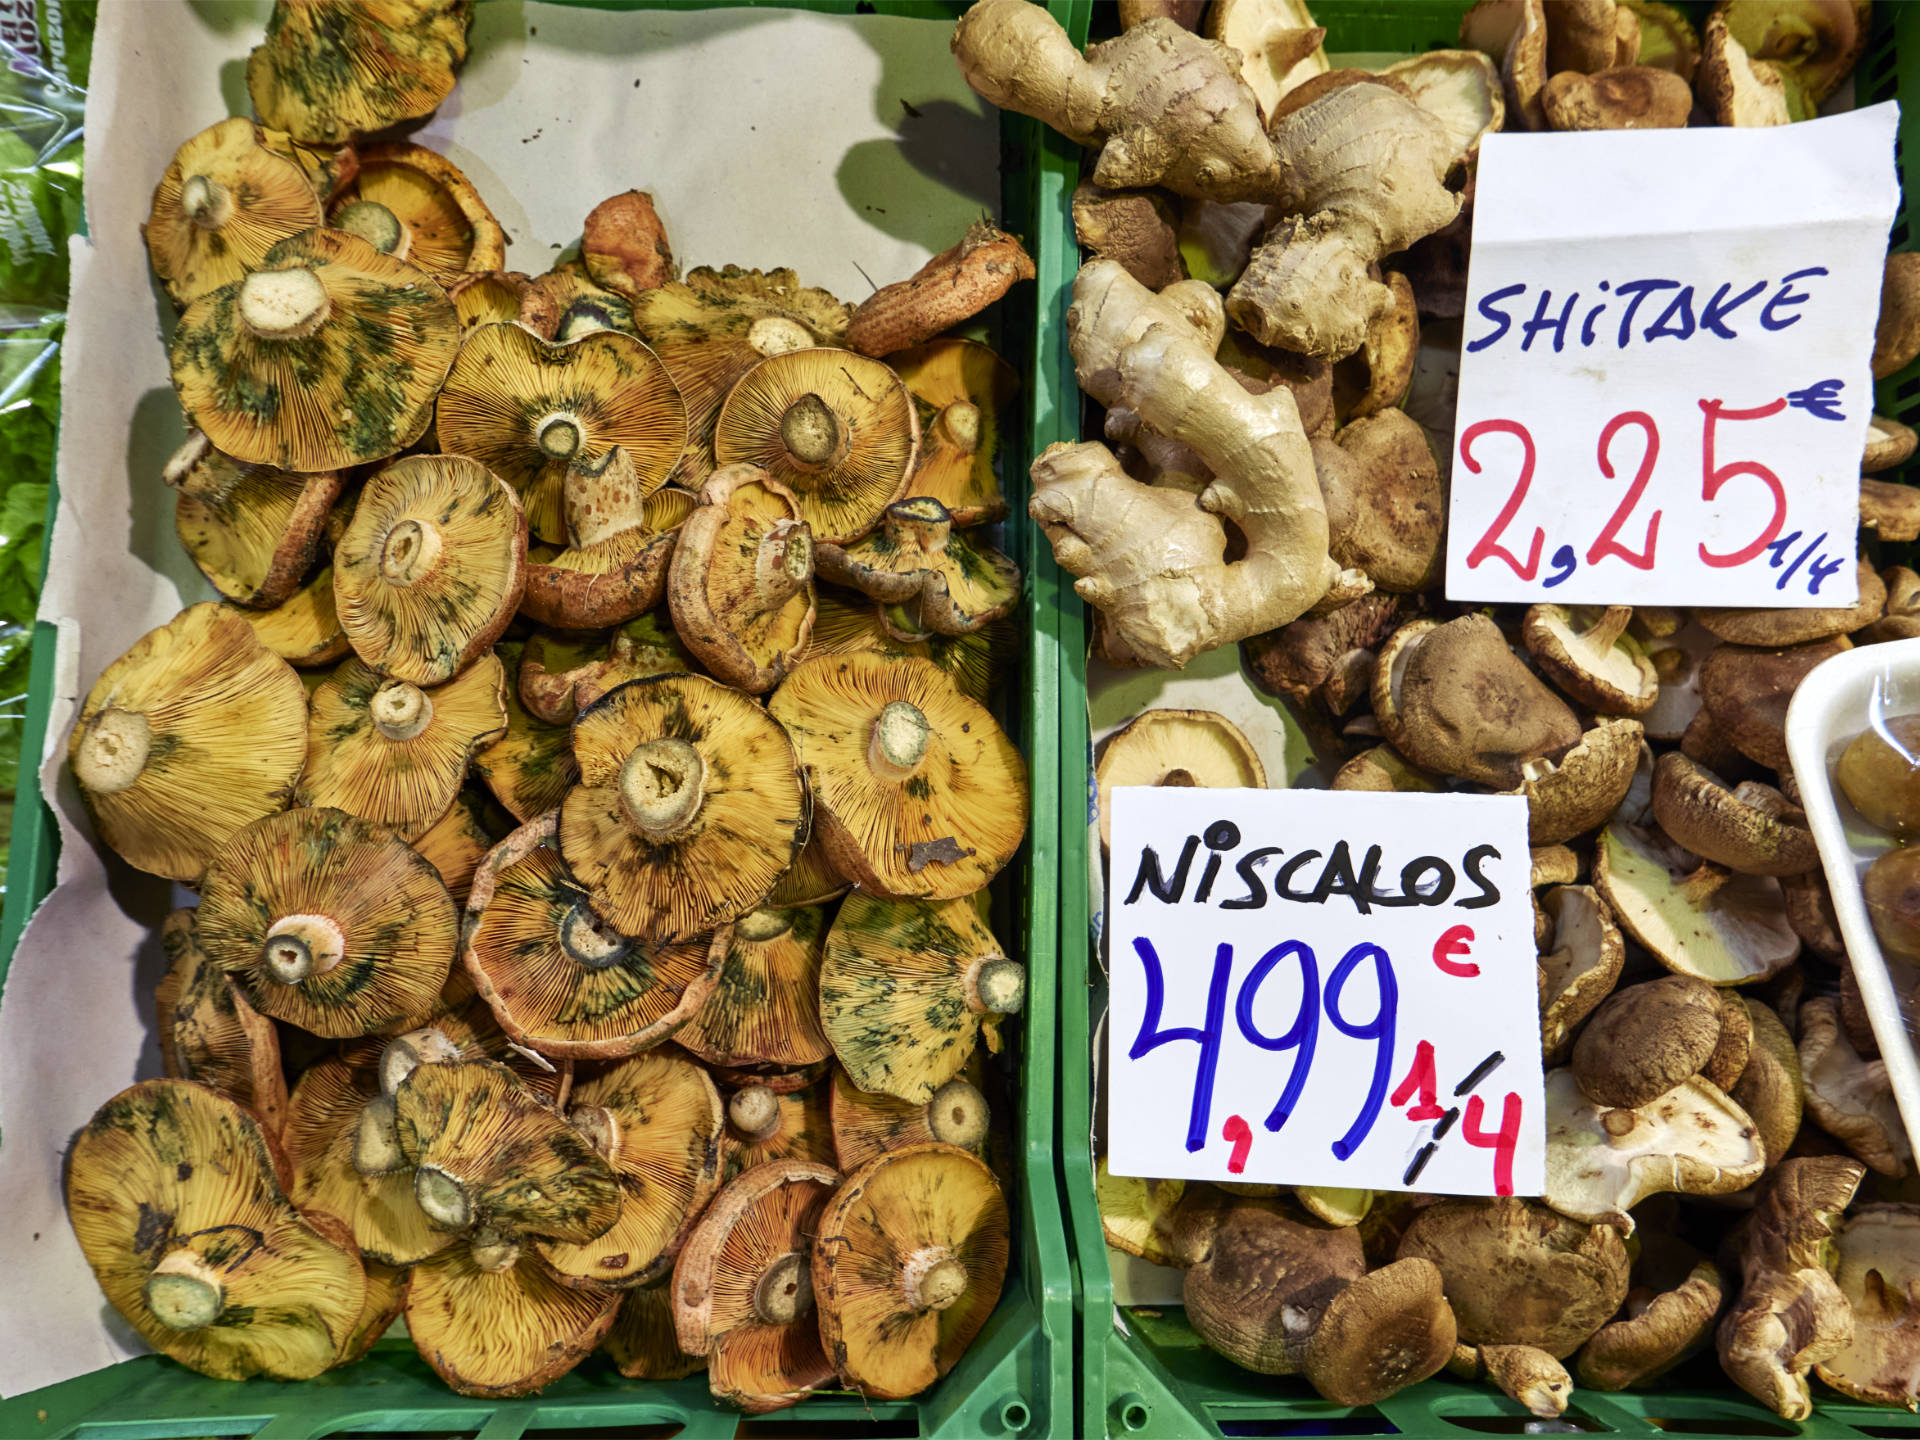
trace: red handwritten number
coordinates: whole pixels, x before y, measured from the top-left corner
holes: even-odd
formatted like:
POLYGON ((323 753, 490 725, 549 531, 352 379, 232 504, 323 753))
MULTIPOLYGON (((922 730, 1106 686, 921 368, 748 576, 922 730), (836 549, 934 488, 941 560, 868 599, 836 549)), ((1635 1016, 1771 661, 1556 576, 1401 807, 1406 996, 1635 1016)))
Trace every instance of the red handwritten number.
POLYGON ((1229 1117, 1223 1124, 1222 1138, 1231 1144, 1232 1148, 1227 1165, 1230 1173, 1238 1175, 1244 1172, 1248 1152, 1253 1138, 1250 1126, 1242 1116, 1236 1114, 1229 1117))
POLYGON ((1536 447, 1528 430, 1517 422, 1505 420, 1487 420, 1470 425, 1461 435, 1459 445, 1461 460, 1470 473, 1480 474, 1483 466, 1472 454, 1473 445, 1484 434, 1492 433, 1512 435, 1520 441, 1522 448, 1521 468, 1515 487, 1491 526, 1468 555, 1468 568, 1476 568, 1489 559, 1496 557, 1509 565, 1521 580, 1531 581, 1536 575, 1545 538, 1542 530, 1536 527, 1527 560, 1523 565, 1499 540, 1524 503, 1531 481, 1536 461, 1536 447))
POLYGON ((1408 1120, 1418 1122, 1442 1118, 1445 1112, 1437 1102, 1437 1081, 1434 1046, 1423 1039, 1417 1043, 1414 1059, 1404 1079, 1390 1096, 1390 1103, 1396 1107, 1404 1104, 1417 1093, 1420 1100, 1405 1114, 1408 1120))
POLYGON ((1654 511, 1647 525, 1644 549, 1636 553, 1615 540, 1616 535, 1641 498, 1654 470, 1660 447, 1658 430, 1652 418, 1644 412, 1632 411, 1615 416, 1601 432, 1597 449, 1598 465, 1604 477, 1614 479, 1616 474, 1608 454, 1613 438, 1623 426, 1636 425, 1644 429, 1646 440, 1643 456, 1625 496, 1586 554, 1587 564, 1592 565, 1605 558, 1615 557, 1640 570, 1653 569, 1658 530, 1662 512, 1654 511))
POLYGON ((1472 1146, 1494 1149, 1494 1179, 1496 1194, 1504 1196, 1514 1194, 1513 1162, 1520 1131, 1522 1101, 1517 1094, 1509 1092, 1504 1099, 1500 1127, 1496 1132, 1488 1133, 1482 1129, 1486 1107, 1479 1095, 1469 1097, 1462 1125, 1462 1135, 1472 1146))
POLYGON ((1768 524, 1750 544, 1727 554, 1712 553, 1703 542, 1699 545, 1700 559, 1710 567, 1727 568, 1743 564, 1762 554, 1784 528, 1788 506, 1784 488, 1777 474, 1757 462, 1744 461, 1715 466, 1715 425, 1722 419, 1739 421, 1764 419, 1785 409, 1787 402, 1783 397, 1765 406, 1742 410, 1727 409, 1720 400, 1699 400, 1705 416, 1702 442, 1703 498, 1711 502, 1727 482, 1746 475, 1761 480, 1772 493, 1774 508, 1768 524))

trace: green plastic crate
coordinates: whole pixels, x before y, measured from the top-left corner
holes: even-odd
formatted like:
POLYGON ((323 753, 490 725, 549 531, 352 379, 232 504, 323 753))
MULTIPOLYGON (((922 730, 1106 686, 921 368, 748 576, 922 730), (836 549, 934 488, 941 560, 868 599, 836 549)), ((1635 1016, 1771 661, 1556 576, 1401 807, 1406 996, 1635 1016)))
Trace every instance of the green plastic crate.
MULTIPOLYGON (((1086 818, 1063 804, 1061 977, 1063 990, 1061 1184, 1074 1246, 1079 1355, 1074 1433, 1089 1437, 1343 1436, 1517 1434, 1562 1430, 1624 1435, 1879 1436, 1920 1435, 1920 1416, 1848 1402, 1815 1383, 1816 1415, 1802 1427, 1786 1422, 1748 1397, 1723 1376, 1709 1354, 1646 1393, 1606 1394, 1578 1389, 1563 1424, 1537 1421, 1495 1389, 1442 1375, 1371 1407, 1347 1407, 1320 1400, 1303 1380, 1258 1376, 1210 1352, 1177 1309, 1117 1311, 1093 1185, 1091 1048, 1106 1007, 1106 985, 1094 955, 1084 878, 1090 872, 1086 818)), ((1461 0, 1309 0, 1331 53, 1411 53, 1456 45, 1461 0)), ((1061 629, 1061 794, 1093 796, 1085 669, 1088 634, 1084 607, 1068 589, 1061 629)), ((1871 43, 1854 76, 1859 104, 1897 99, 1903 74, 1920 75, 1920 4, 1878 0, 1871 43)), ((1069 284, 1078 262, 1069 204, 1041 217, 1042 283, 1069 284)), ((1920 362, 1878 385, 1880 413, 1920 424, 1920 362)), ((1907 194, 1920 196, 1920 98, 1902 116, 1899 167, 1907 194)), ((1111 10, 1078 0, 1068 21, 1084 44, 1090 19, 1097 39, 1115 27, 1111 10)), ((1063 330, 1047 366, 1071 388, 1072 368, 1063 330)), ((1911 240, 1904 207, 1890 240, 1905 249, 1911 240)), ((1711 7, 1684 5, 1698 20, 1711 7)))
MULTIPOLYGON (((1055 1176, 1058 888, 1060 857, 1058 666, 1063 595, 1073 595, 1025 512, 1029 446, 1040 447, 1077 425, 1078 393, 1045 368, 1059 350, 1051 333, 1037 324, 1033 291, 1022 288, 1001 306, 999 349, 1020 371, 1024 385, 1003 431, 1003 476, 1013 512, 1004 544, 1028 577, 1016 677, 1006 688, 1004 720, 1029 762, 1033 825, 1020 862, 996 883, 996 913, 1010 916, 1023 944, 1029 980, 1025 1015, 1008 1033, 1017 1056, 1020 1101, 1011 1203, 1018 1221, 1002 1299, 968 1353, 942 1382, 913 1400, 870 1402, 856 1394, 830 1391, 789 1410, 749 1421, 714 1404, 702 1373, 674 1383, 626 1381, 599 1355, 532 1398, 501 1401, 452 1394, 403 1338, 387 1338, 354 1366, 303 1383, 214 1382, 159 1356, 143 1356, 26 1395, 0 1400, 0 1438, 157 1440, 161 1437, 253 1436, 261 1440, 311 1440, 334 1435, 474 1436, 489 1440, 601 1430, 706 1440, 739 1435, 829 1434, 848 1437, 1053 1437, 1073 1434, 1071 1262, 1055 1176)), ((47 732, 55 630, 38 625, 4 912, 0 919, 0 986, 26 920, 53 884, 59 835, 39 792, 37 766, 47 732)), ((1003 221, 1016 235, 1034 237, 1037 217, 1064 206, 1077 160, 1069 146, 1027 119, 1008 115, 999 125, 1003 221)), ((803 0, 791 6, 831 14, 881 13, 948 25, 966 8, 960 0, 803 0)), ((607 8, 716 8, 748 0, 561 0, 607 8)))

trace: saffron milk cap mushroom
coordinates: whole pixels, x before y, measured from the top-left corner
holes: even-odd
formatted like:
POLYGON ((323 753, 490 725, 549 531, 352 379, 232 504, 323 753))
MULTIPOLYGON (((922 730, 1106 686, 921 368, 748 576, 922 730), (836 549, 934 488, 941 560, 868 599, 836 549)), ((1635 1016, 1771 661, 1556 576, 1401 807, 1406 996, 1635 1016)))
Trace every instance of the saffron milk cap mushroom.
POLYGON ((888 357, 888 364, 906 385, 919 413, 922 440, 920 456, 908 486, 912 495, 933 499, 945 506, 956 526, 969 527, 1003 518, 1008 508, 993 469, 999 446, 999 415, 1019 387, 1015 370, 988 347, 976 341, 952 337, 935 339, 888 357))
POLYGON ((216 590, 226 599, 255 609, 278 606, 293 594, 311 567, 325 535, 330 512, 342 489, 344 478, 337 470, 303 475, 239 463, 215 451, 204 435, 195 434, 174 454, 162 476, 176 491, 175 532, 185 550, 216 590))
POLYGON ((680 532, 693 507, 679 491, 662 488, 646 494, 634 462, 622 446, 599 456, 576 454, 562 482, 562 499, 570 545, 549 555, 543 547, 531 553, 521 612, 537 623, 578 630, 626 624, 661 603, 680 532))
POLYGON ((753 1072, 716 1067, 716 1080, 736 1086, 726 1100, 727 1121, 724 1138, 724 1180, 729 1183, 740 1173, 774 1161, 796 1161, 835 1166, 835 1148, 824 1067, 816 1065, 781 1071, 761 1069, 753 1072))
POLYGON ((1096 1161, 1095 1185, 1104 1238, 1108 1246, 1158 1265, 1171 1266, 1178 1264, 1175 1235, 1181 1204, 1190 1186, 1181 1179, 1147 1179, 1112 1175, 1106 1156, 1096 1161))
POLYGON ((689 1356, 680 1350, 673 1324, 671 1275, 661 1280, 624 1291, 617 1319, 605 1338, 604 1347, 623 1378, 662 1381, 676 1380, 705 1369, 706 1356, 689 1356))
POLYGON ((692 1019, 675 1036, 676 1043, 706 1062, 725 1066, 806 1066, 831 1057, 832 1051, 820 1022, 819 981, 829 917, 823 906, 785 909, 762 907, 735 920, 714 988, 692 1019))
MULTIPOLYGON (((506 728, 499 738, 474 753, 470 764, 496 798, 516 820, 524 823, 557 808, 578 779, 578 769, 572 753, 570 731, 566 726, 550 724, 530 714, 519 698, 516 665, 514 679, 506 688, 506 728)), ((495 653, 510 653, 504 644, 495 653)))
POLYGON ((992 1119, 987 1098, 966 1072, 979 1079, 979 1067, 970 1065, 939 1087, 927 1101, 919 1105, 890 1095, 861 1091, 837 1065, 833 1072, 829 1096, 834 1152, 838 1168, 848 1174, 871 1160, 905 1146, 936 1142, 962 1148, 986 1160, 992 1119))
POLYGON ((247 86, 256 112, 265 123, 309 144, 335 144, 431 113, 453 88, 455 71, 466 59, 473 0, 362 0, 344 9, 325 0, 276 0, 262 43, 251 52, 246 69, 247 86))
POLYGON ((227 605, 228 612, 247 622, 262 645, 294 666, 309 669, 332 664, 350 654, 350 645, 339 623, 334 603, 331 565, 324 565, 273 610, 256 610, 227 605))
POLYGON ((971 634, 1008 613, 1020 600, 1020 571, 1005 555, 973 541, 965 532, 955 532, 952 518, 941 503, 929 497, 918 496, 890 503, 876 528, 863 539, 845 546, 822 543, 815 556, 821 575, 885 603, 906 606, 922 628, 940 634, 971 634))
POLYGON ((465 273, 499 272, 505 264, 506 235, 470 180, 445 156, 415 144, 392 143, 360 150, 357 176, 328 206, 328 223, 334 228, 359 236, 384 254, 408 261, 446 285, 465 273))
POLYGON ((278 1032, 272 1021, 256 1012, 231 977, 210 961, 198 942, 192 908, 171 911, 161 925, 160 940, 169 965, 156 990, 154 1001, 162 1069, 167 1077, 193 1081, 232 1099, 255 1115, 268 1135, 278 1136, 287 1114, 287 1085, 281 1066, 278 1032))

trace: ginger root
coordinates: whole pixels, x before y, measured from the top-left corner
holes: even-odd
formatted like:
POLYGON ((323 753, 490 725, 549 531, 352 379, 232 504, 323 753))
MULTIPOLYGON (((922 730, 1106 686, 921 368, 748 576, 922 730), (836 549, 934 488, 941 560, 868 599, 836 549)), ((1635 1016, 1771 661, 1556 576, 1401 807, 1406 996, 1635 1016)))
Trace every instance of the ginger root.
POLYGON ((1321 600, 1333 586, 1360 594, 1365 578, 1341 572, 1328 556, 1329 532, 1312 455, 1292 394, 1283 388, 1252 396, 1213 357, 1211 344, 1185 321, 1153 323, 1118 354, 1119 402, 1155 432, 1188 445, 1216 477, 1199 496, 1133 481, 1106 447, 1096 443, 1051 446, 1033 465, 1030 513, 1049 537, 1058 563, 1076 576, 1080 598, 1103 612, 1110 636, 1126 651, 1149 664, 1177 670, 1203 651, 1287 624, 1321 600), (1245 558, 1227 562, 1229 519, 1247 540, 1245 558))
POLYGON ((1161 186, 1183 196, 1224 200, 1267 198, 1281 189, 1281 173, 1255 97, 1240 75, 1242 57, 1232 47, 1197 36, 1169 19, 1148 19, 1081 56, 1064 30, 1041 6, 1025 0, 978 0, 958 22, 951 44, 965 80, 977 93, 1000 108, 1031 116, 1079 143, 1100 150, 1092 179, 1104 189, 1161 186))
POLYGON ((1440 120, 1382 84, 1362 83, 1336 88, 1275 123, 1273 143, 1287 182, 1284 205, 1291 213, 1271 229, 1226 298, 1228 315, 1262 343, 1321 358, 1340 360, 1363 346, 1371 323, 1394 308, 1393 291, 1369 274, 1369 266, 1446 226, 1458 214, 1462 200, 1445 185, 1459 152, 1440 120))

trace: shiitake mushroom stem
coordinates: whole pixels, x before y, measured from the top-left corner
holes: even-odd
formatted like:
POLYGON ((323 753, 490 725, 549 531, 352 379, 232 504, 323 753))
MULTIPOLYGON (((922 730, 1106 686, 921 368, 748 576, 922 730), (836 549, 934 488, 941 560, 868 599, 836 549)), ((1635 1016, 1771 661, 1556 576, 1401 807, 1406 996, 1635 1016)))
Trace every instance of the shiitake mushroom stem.
POLYGON ((412 740, 426 730, 433 718, 434 709, 432 699, 419 687, 407 681, 388 681, 368 700, 368 712, 377 731, 387 740, 398 742, 412 740))
POLYGON ((415 1172, 414 1190, 416 1203, 431 1222, 440 1228, 457 1231, 466 1229, 473 1221, 471 1198, 464 1184, 437 1166, 422 1165, 415 1172))
POLYGON ((311 976, 325 974, 339 964, 345 949, 344 937, 338 923, 325 915, 297 914, 277 920, 262 946, 261 955, 264 966, 274 979, 285 985, 297 985, 311 976))
POLYGON ((851 438, 847 428, 829 405, 817 394, 807 392, 791 403, 783 413, 779 428, 782 445, 794 462, 809 469, 828 468, 845 460, 850 450, 851 438))
POLYGON ((404 519, 392 527, 381 546, 379 573, 388 584, 403 588, 409 587, 433 572, 442 548, 442 538, 437 528, 414 519, 404 519))
POLYGON ((151 747, 151 726, 145 714, 116 708, 101 711, 93 718, 73 757, 75 775, 82 787, 94 793, 113 794, 128 789, 136 782, 146 766, 151 747))
POLYGON ((171 1329, 182 1332, 203 1329, 216 1322, 225 1305, 224 1287, 217 1275, 201 1256, 191 1249, 183 1247, 170 1252, 161 1259, 149 1276, 145 1289, 147 1303, 156 1318, 171 1329))
POLYGON ((328 319, 332 303, 322 280, 314 271, 300 266, 287 269, 254 271, 241 284, 238 307, 240 322, 254 335, 265 340, 291 340, 311 335, 328 319))
POLYGON ((903 781, 915 775, 925 756, 933 728, 925 715, 918 707, 907 701, 893 701, 885 706, 875 721, 869 745, 869 764, 874 773, 887 780, 903 781))
POLYGON ((620 801, 628 821, 637 831, 658 842, 670 839, 688 830, 702 808, 705 793, 706 763, 699 749, 685 740, 663 737, 636 746, 623 764, 618 781, 620 801))
POLYGON ((917 1250, 906 1259, 901 1268, 902 1290, 909 1308, 915 1312, 944 1311, 959 1301, 966 1292, 969 1276, 965 1265, 944 1245, 930 1245, 917 1250))
POLYGON ((185 179, 180 194, 180 210, 195 226, 203 230, 216 230, 224 226, 234 217, 235 203, 232 193, 227 187, 205 175, 196 174, 185 179))
POLYGON ((771 1325, 786 1325, 809 1313, 814 1306, 809 1258, 796 1250, 783 1255, 765 1269, 755 1287, 753 1301, 754 1314, 761 1322, 771 1325))
POLYGON ((976 961, 966 976, 964 991, 968 1008, 976 1014, 1010 1014, 1020 1010, 1024 1002, 1025 978, 1024 966, 1004 956, 995 956, 976 961))
POLYGON ((781 1114, 778 1096, 767 1086, 754 1085, 741 1089, 730 1100, 728 1106, 729 1121, 747 1142, 756 1143, 769 1139, 779 1128, 781 1114))
POLYGON ((411 232, 386 205, 361 199, 342 207, 332 220, 333 228, 358 236, 379 251, 396 259, 406 259, 411 249, 411 232))

